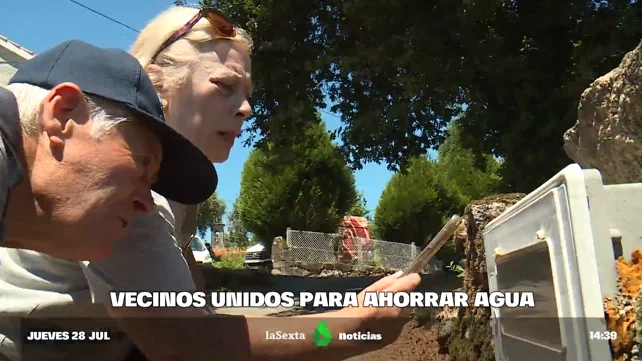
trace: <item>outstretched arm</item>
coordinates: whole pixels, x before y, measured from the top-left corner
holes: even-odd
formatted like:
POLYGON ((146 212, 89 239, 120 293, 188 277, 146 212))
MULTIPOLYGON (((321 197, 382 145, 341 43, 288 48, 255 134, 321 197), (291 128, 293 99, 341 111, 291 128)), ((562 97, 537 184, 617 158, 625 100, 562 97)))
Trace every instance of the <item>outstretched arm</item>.
MULTIPOLYGON (((110 314, 151 361, 172 360, 201 361, 213 359, 230 359, 248 361, 296 360, 338 361, 378 349, 394 341, 408 319, 401 316, 401 310, 394 308, 370 308, 356 307, 321 314, 289 317, 262 317, 217 315, 205 316, 203 310, 189 309, 161 309, 109 308, 110 314), (327 327, 334 339, 325 347, 316 346, 313 339, 314 332, 321 321, 327 321, 327 327), (358 341, 338 340, 338 333, 352 334, 358 332, 369 332, 383 335, 381 341, 358 341), (271 339, 270 334, 292 334, 293 339, 271 339)), ((420 283, 419 275, 413 274, 405 277, 389 276, 372 285, 367 291, 410 291, 420 283)))

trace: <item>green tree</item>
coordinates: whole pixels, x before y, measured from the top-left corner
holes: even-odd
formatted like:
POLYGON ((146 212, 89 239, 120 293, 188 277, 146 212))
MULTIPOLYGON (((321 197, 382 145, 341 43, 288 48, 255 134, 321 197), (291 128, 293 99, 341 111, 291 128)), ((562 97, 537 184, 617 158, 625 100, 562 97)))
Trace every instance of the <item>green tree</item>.
MULTIPOLYGON (((460 214, 471 200, 482 198, 497 192, 501 179, 498 174, 501 163, 491 156, 485 156, 481 169, 477 165, 477 159, 472 151, 461 145, 459 125, 455 124, 449 128, 448 136, 439 150, 439 156, 437 161, 424 156, 413 159, 406 171, 396 173, 389 182, 383 192, 375 213, 374 230, 377 237, 384 240, 405 243, 415 242, 419 246, 425 245, 443 226, 447 219, 455 213, 460 214)), ((456 258, 454 244, 448 244, 439 254, 440 258, 448 262, 456 258)))
POLYGON ((250 244, 250 239, 248 235, 248 232, 243 223, 240 217, 238 204, 240 200, 237 198, 234 203, 232 210, 228 217, 228 224, 227 231, 225 239, 226 244, 227 244, 239 247, 248 247, 250 244))
POLYGON ((335 232, 342 217, 348 213, 355 202, 357 197, 354 176, 328 134, 322 122, 313 122, 300 132, 301 137, 290 141, 288 148, 271 144, 266 147, 253 150, 244 166, 238 203, 239 216, 247 230, 270 246, 273 238, 277 236, 284 236, 287 227, 299 230, 323 232, 335 232))
POLYGON ((359 192, 357 194, 356 200, 349 213, 349 215, 355 216, 364 217, 370 222, 372 222, 371 213, 367 206, 367 201, 363 193, 359 192))
POLYGON ((411 160, 406 172, 395 173, 383 191, 375 212, 373 230, 377 238, 383 240, 408 244, 414 242, 418 245, 423 244, 426 238, 440 229, 445 217, 460 206, 458 200, 444 186, 438 174, 438 164, 427 157, 418 157, 411 160))
POLYGON ((429 3, 405 0, 397 1, 320 0, 312 1, 220 0, 213 2, 254 34, 256 49, 253 58, 253 77, 256 83, 253 118, 250 123, 248 143, 287 141, 314 112, 314 107, 334 104, 332 111, 341 115, 342 125, 335 135, 341 139, 341 148, 352 166, 358 169, 364 162, 384 160, 394 170, 407 165, 406 161, 442 144, 447 123, 463 114, 462 104, 468 105, 462 119, 462 139, 478 158, 490 153, 505 160, 501 170, 505 190, 529 192, 569 162, 562 148, 562 133, 574 124, 581 92, 597 77, 617 66, 623 55, 634 48, 642 37, 642 2, 626 0, 585 1, 519 0, 437 0, 429 3))
POLYGON ((221 223, 226 210, 226 205, 222 200, 218 198, 216 192, 207 200, 199 205, 197 219, 197 234, 204 235, 208 228, 209 230, 213 224, 217 223, 221 223))
POLYGON ((437 163, 438 170, 437 175, 441 182, 458 201, 459 212, 472 201, 497 193, 501 186, 502 179, 499 173, 503 163, 491 155, 485 154, 479 157, 470 149, 463 145, 461 137, 461 126, 454 122, 449 128, 447 137, 438 150, 439 157, 437 163))

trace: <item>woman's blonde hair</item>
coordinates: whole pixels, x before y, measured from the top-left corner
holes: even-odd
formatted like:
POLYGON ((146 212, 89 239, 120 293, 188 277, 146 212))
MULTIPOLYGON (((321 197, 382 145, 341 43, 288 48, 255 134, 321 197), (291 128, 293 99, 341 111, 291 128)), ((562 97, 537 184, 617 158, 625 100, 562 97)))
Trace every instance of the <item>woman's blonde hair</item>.
MULTIPOLYGON (((163 68, 163 83, 170 88, 179 84, 185 80, 189 73, 189 66, 198 60, 199 56, 204 52, 204 45, 218 39, 226 39, 237 42, 242 45, 250 55, 254 46, 250 35, 244 30, 237 27, 237 35, 233 38, 222 38, 216 34, 207 19, 203 18, 186 34, 170 45, 153 59, 152 58, 165 41, 190 20, 199 10, 194 8, 174 6, 166 10, 150 21, 142 31, 132 46, 131 53, 144 67, 153 62, 163 68)), ((153 74, 149 74, 156 86, 158 81, 153 74)))

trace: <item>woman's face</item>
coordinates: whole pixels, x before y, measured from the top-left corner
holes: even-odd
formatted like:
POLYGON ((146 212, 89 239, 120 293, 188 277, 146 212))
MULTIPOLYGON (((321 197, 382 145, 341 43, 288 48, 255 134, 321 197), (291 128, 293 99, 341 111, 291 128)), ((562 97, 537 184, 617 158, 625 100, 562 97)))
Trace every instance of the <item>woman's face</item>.
POLYGON ((241 131, 243 121, 251 115, 249 100, 252 91, 251 70, 251 62, 249 54, 234 41, 214 41, 206 48, 206 52, 193 67, 188 79, 181 87, 169 94, 166 112, 168 123, 199 147, 213 163, 220 163, 227 160, 230 150, 241 131))

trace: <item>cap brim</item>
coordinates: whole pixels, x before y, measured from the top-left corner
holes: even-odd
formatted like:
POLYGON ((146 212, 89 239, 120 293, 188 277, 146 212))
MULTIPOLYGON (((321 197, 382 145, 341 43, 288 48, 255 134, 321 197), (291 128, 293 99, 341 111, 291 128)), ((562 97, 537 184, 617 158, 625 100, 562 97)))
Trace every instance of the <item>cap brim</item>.
POLYGON ((165 123, 158 120, 142 117, 150 128, 160 139, 163 153, 163 157, 156 182, 152 186, 152 190, 168 199, 182 204, 191 205, 199 204, 207 200, 216 190, 218 179, 214 166, 204 154, 190 141, 165 123))

